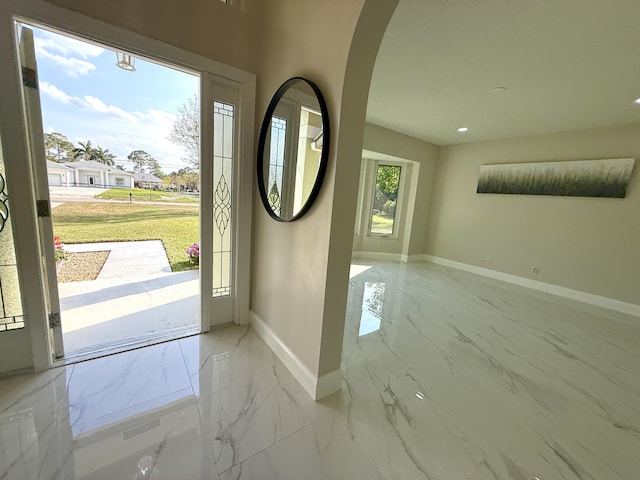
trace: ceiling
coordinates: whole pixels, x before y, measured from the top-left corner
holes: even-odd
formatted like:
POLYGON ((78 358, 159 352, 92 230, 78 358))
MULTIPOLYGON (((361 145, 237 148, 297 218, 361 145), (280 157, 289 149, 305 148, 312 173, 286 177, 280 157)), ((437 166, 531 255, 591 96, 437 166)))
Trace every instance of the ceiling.
POLYGON ((632 103, 640 96, 640 0, 400 0, 383 39, 374 69, 368 106, 367 121, 438 145, 445 145, 635 123, 640 122, 640 105, 632 103), (504 93, 491 93, 495 87, 507 87, 504 93), (463 126, 470 128, 466 134, 458 133, 456 129, 463 126))

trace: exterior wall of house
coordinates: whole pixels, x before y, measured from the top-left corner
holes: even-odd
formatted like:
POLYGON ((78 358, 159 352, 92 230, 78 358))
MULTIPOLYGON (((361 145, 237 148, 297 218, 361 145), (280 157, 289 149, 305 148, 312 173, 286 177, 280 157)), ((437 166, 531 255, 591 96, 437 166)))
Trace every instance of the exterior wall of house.
POLYGON ((129 175, 124 175, 117 173, 108 173, 108 183, 109 187, 114 188, 114 187, 121 188, 134 188, 134 181, 133 176, 129 175))

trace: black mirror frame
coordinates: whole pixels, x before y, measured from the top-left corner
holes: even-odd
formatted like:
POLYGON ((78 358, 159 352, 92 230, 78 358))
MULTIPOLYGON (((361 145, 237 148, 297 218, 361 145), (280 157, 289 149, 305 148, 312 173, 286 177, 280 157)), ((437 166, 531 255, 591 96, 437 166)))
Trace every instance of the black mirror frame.
POLYGON ((275 93, 269 104, 265 113, 260 132, 257 153, 257 166, 258 186, 261 199, 264 206, 268 214, 277 221, 282 222, 292 222, 297 220, 307 213, 315 201, 318 195, 323 182, 327 167, 330 144, 330 131, 328 111, 326 103, 322 94, 319 88, 314 82, 302 77, 292 77, 283 83, 275 93), (288 219, 283 218, 275 214, 268 202, 268 198, 264 183, 264 157, 266 137, 270 126, 272 116, 279 101, 290 87, 299 81, 303 81, 309 85, 315 94, 319 104, 322 118, 323 138, 323 145, 316 179, 308 198, 298 213, 288 219))

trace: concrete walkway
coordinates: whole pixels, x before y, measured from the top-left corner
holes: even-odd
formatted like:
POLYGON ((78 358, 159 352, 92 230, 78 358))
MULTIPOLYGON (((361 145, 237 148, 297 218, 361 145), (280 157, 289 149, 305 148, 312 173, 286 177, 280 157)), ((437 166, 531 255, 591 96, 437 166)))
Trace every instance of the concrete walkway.
POLYGON ((65 250, 69 252, 111 251, 97 279, 102 280, 107 278, 126 279, 134 276, 159 274, 172 272, 163 244, 160 240, 151 240, 147 241, 117 242, 108 242, 81 244, 65 244, 65 250))
POLYGON ((62 318, 62 327, 67 357, 110 348, 114 346, 145 342, 158 337, 177 336, 184 332, 195 333, 200 326, 199 299, 199 272, 195 270, 182 272, 172 272, 161 240, 132 242, 108 242, 88 244, 64 245, 68 252, 110 251, 109 256, 96 280, 79 282, 60 283, 59 288, 62 318))

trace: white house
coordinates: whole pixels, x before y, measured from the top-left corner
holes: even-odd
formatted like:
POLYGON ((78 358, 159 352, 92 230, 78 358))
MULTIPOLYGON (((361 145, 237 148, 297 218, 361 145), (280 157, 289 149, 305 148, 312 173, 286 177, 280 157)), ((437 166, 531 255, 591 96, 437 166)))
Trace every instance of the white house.
POLYGON ((134 184, 142 188, 151 188, 155 186, 161 186, 163 180, 149 173, 139 172, 134 174, 134 184))
POLYGON ((73 184, 74 172, 72 168, 70 168, 64 164, 46 160, 47 168, 48 180, 49 186, 67 186, 73 184))
POLYGON ((88 161, 83 161, 71 162, 60 164, 53 162, 47 160, 47 170, 50 186, 91 186, 109 188, 133 188, 134 184, 134 175, 128 172, 120 170, 93 160, 88 161))

